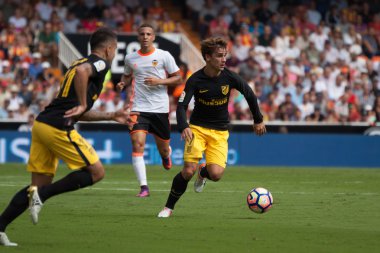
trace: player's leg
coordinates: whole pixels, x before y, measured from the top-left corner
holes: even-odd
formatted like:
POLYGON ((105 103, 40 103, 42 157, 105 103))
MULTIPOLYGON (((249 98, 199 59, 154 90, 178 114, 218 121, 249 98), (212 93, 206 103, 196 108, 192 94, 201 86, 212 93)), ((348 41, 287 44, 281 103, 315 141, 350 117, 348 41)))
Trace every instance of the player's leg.
POLYGON ((158 215, 158 217, 162 218, 166 218, 170 216, 177 202, 185 192, 187 188, 188 183, 191 179, 196 171, 198 162, 185 162, 184 166, 181 172, 178 173, 173 179, 171 190, 164 208, 158 215))
MULTIPOLYGON (((38 185, 50 184, 53 178, 55 170, 54 166, 56 165, 58 161, 50 151, 46 147, 40 140, 40 133, 44 133, 44 129, 41 129, 40 124, 37 122, 34 126, 32 132, 32 141, 30 150, 30 154, 28 164, 35 164, 42 167, 45 165, 49 168, 53 168, 49 174, 49 170, 44 171, 46 172, 41 180, 38 180, 38 185)), ((5 209, 0 216, 0 245, 11 246, 17 246, 17 244, 10 242, 5 232, 7 226, 27 209, 29 204, 29 200, 28 196, 29 194, 30 186, 28 185, 15 194, 8 205, 5 209)))
POLYGON ((190 126, 193 132, 194 136, 192 140, 185 143, 184 152, 184 166, 181 172, 176 175, 173 180, 171 189, 164 209, 159 213, 158 217, 163 217, 165 218, 170 216, 175 205, 180 198, 185 192, 187 188, 188 183, 191 179, 195 172, 197 168, 198 162, 202 159, 203 153, 206 148, 206 142, 202 133, 192 126, 190 126))
POLYGON ((42 129, 44 130, 44 134, 39 136, 41 141, 53 155, 50 156, 41 154, 37 151, 30 153, 33 154, 27 168, 32 174, 32 184, 29 190, 30 202, 30 211, 33 223, 38 223, 38 215, 44 202, 52 197, 63 193, 72 191, 89 186, 101 180, 104 176, 104 168, 92 146, 75 130, 67 131, 62 131, 51 127, 41 123, 37 123, 37 125, 42 125, 42 129), (58 160, 48 161, 49 157, 59 157, 66 163, 68 167, 74 171, 57 181, 51 184, 41 184, 41 180, 44 180, 44 175, 54 175, 57 166, 58 160), (40 159, 40 156, 45 157, 45 159, 40 159))
POLYGON ((147 197, 150 195, 148 186, 146 170, 146 167, 144 159, 144 152, 147 132, 144 130, 135 130, 137 131, 133 131, 130 133, 132 144, 132 165, 138 181, 140 186, 140 192, 135 196, 140 197, 147 197))
POLYGON ((225 167, 227 162, 228 144, 228 139, 229 135, 228 131, 221 131, 209 129, 202 129, 203 134, 204 134, 207 141, 207 149, 205 150, 205 154, 207 166, 204 164, 199 165, 198 169, 197 178, 194 183, 194 188, 195 192, 202 192, 205 185, 207 179, 214 181, 219 181, 223 175, 225 167))
POLYGON ((169 117, 168 113, 156 113, 154 114, 149 114, 149 132, 154 134, 155 139, 157 147, 161 157, 163 166, 166 170, 170 170, 172 166, 171 156, 170 137, 170 123, 168 117, 169 117))
POLYGON ((165 140, 155 135, 155 138, 156 144, 162 160, 162 164, 163 166, 166 170, 170 170, 172 166, 171 153, 170 140, 165 140))

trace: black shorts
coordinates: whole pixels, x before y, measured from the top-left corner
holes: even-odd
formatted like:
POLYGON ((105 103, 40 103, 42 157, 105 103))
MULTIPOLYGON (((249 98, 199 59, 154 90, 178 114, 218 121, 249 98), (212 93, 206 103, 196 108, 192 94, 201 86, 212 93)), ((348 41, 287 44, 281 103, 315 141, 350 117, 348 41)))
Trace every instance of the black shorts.
POLYGON ((130 132, 138 131, 140 130, 149 132, 164 140, 169 140, 170 138, 170 129, 169 114, 167 113, 158 113, 140 112, 140 115, 137 116, 137 122, 134 126, 132 130, 130 132))

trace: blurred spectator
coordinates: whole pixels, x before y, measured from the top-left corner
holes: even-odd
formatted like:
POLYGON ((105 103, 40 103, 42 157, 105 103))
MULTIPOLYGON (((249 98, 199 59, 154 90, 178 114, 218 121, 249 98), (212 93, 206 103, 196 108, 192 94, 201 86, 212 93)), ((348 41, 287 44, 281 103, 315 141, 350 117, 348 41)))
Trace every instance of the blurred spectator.
POLYGON ((217 14, 217 8, 215 8, 214 1, 212 0, 206 0, 204 5, 202 9, 200 10, 199 15, 198 22, 198 26, 199 32, 201 39, 203 39, 207 37, 209 32, 209 26, 211 21, 216 18, 217 14))
POLYGON ((93 17, 99 20, 102 18, 103 14, 103 10, 104 10, 108 7, 104 4, 103 0, 96 0, 95 3, 95 4, 89 11, 89 16, 93 17))
POLYGON ((33 78, 31 79, 36 79, 38 75, 38 74, 42 73, 42 68, 41 53, 37 52, 36 52, 32 54, 32 61, 30 65, 29 66, 29 75, 33 78))
POLYGON ((68 11, 65 18, 63 19, 64 27, 64 32, 67 33, 75 33, 78 31, 78 27, 79 27, 81 23, 79 19, 77 18, 73 12, 69 11, 68 11))
POLYGON ((45 59, 50 59, 54 67, 58 65, 58 34, 54 31, 53 30, 52 24, 50 22, 46 22, 44 26, 44 30, 39 34, 39 39, 38 37, 39 44, 38 46, 39 50, 44 58, 45 59))
POLYGON ((9 18, 9 24, 13 25, 17 31, 21 31, 26 25, 27 27, 27 19, 23 16, 20 8, 16 8, 14 14, 14 15, 9 18))
POLYGON ((19 89, 16 84, 12 84, 10 88, 11 95, 9 99, 9 104, 7 108, 5 108, 9 111, 14 111, 12 112, 19 110, 20 106, 20 105, 24 103, 24 100, 18 95, 19 91, 19 89))
POLYGON ((124 20, 121 25, 121 31, 124 32, 133 32, 135 29, 134 20, 132 14, 130 12, 126 12, 124 15, 124 20))
POLYGON ((51 14, 53 11, 53 7, 50 0, 40 0, 35 6, 36 11, 38 12, 42 20, 46 22, 50 20, 51 14))
POLYGON ((113 112, 122 109, 124 106, 124 102, 121 98, 120 94, 117 93, 112 100, 110 100, 105 103, 107 113, 108 112, 113 112))
POLYGON ((5 60, 1 62, 2 67, 2 71, 0 74, 0 79, 5 86, 9 85, 8 84, 13 82, 15 78, 15 75, 13 71, 12 70, 11 63, 7 60, 5 60))
POLYGON ((31 132, 34 122, 35 117, 34 114, 29 114, 27 119, 27 123, 23 124, 20 125, 18 129, 19 132, 31 132))
POLYGON ((76 0, 73 5, 69 8, 69 12, 73 13, 77 18, 81 18, 83 19, 88 17, 88 14, 89 10, 87 6, 86 5, 84 0, 76 0))
POLYGON ((176 23, 172 20, 167 12, 163 12, 162 17, 163 18, 159 19, 159 23, 158 21, 159 27, 159 32, 167 33, 178 32, 176 23))
POLYGON ((104 9, 103 10, 102 15, 101 20, 100 18, 102 24, 100 25, 105 26, 114 29, 118 26, 117 25, 116 21, 111 15, 110 9, 106 8, 104 9))

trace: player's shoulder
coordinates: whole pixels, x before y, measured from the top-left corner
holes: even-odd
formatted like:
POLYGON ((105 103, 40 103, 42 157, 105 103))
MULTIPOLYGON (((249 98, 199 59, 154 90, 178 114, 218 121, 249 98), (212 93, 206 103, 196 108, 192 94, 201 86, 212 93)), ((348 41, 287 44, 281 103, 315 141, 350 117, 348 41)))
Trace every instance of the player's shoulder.
POLYGON ((158 48, 156 48, 154 53, 163 57, 172 57, 171 53, 169 51, 158 48))
POLYGON ((188 82, 194 82, 200 79, 204 76, 203 68, 200 69, 196 71, 188 78, 188 82))
POLYGON ((103 59, 95 55, 92 54, 87 57, 87 62, 91 64, 96 71, 97 72, 108 71, 108 70, 110 67, 108 63, 103 59))
POLYGON ((125 55, 125 60, 128 60, 140 57, 139 53, 137 52, 139 51, 135 51, 130 53, 129 53, 125 55))
POLYGON ((242 79, 236 72, 229 70, 231 69, 225 68, 224 68, 222 72, 222 74, 228 78, 229 78, 235 81, 241 81, 242 79))

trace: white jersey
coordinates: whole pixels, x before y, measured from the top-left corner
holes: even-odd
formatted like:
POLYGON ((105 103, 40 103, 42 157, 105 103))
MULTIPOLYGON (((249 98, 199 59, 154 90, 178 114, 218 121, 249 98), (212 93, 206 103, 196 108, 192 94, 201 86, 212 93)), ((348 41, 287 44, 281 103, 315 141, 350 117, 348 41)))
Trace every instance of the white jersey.
POLYGON ((133 73, 134 79, 132 91, 133 95, 131 99, 131 111, 144 112, 169 113, 169 99, 166 85, 151 86, 144 84, 144 78, 149 77, 164 79, 167 78, 167 74, 172 74, 180 70, 173 57, 169 52, 156 48, 153 52, 147 54, 143 54, 139 51, 129 54, 125 56, 125 61, 124 74, 129 75, 133 73))

